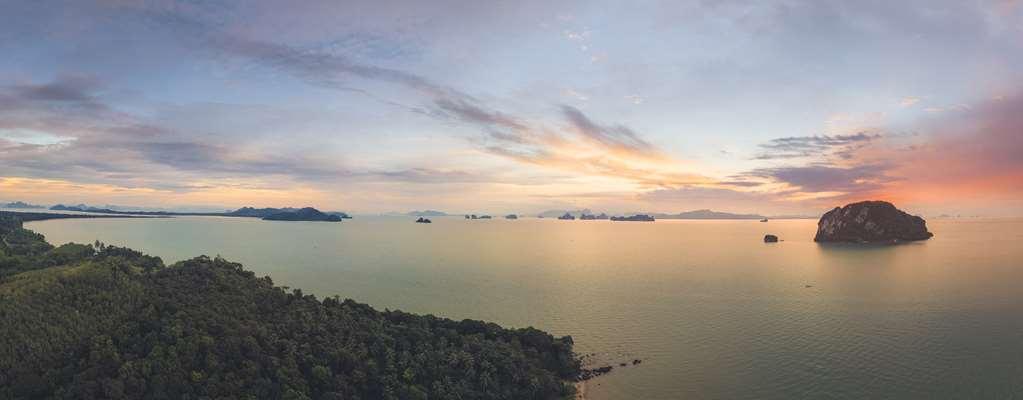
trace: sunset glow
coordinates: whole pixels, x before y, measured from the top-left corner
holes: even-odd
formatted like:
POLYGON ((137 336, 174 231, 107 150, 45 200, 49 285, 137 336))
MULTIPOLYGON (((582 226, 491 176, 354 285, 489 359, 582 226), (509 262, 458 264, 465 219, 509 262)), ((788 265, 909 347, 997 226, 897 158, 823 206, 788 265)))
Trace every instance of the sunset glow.
POLYGON ((0 48, 6 61, 0 64, 0 200, 42 203, 126 204, 162 208, 265 206, 309 206, 360 213, 429 209, 450 211, 531 212, 562 208, 674 212, 701 208, 780 215, 813 215, 851 200, 886 199, 923 214, 1018 216, 1023 212, 1023 40, 1023 7, 1018 1, 858 3, 830 2, 685 3, 529 2, 449 4, 311 1, 283 9, 264 2, 47 2, 0 5, 0 48))

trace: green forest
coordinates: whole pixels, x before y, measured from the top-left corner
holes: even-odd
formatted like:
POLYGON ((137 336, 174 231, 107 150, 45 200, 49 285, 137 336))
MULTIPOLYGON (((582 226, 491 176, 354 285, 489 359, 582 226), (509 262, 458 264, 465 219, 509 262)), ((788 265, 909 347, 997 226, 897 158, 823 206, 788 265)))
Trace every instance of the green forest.
POLYGON ((99 243, 52 246, 40 235, 22 227, 20 219, 0 214, 0 398, 9 399, 461 399, 563 399, 575 392, 571 382, 580 375, 580 363, 572 350, 572 337, 556 338, 535 328, 506 329, 492 323, 470 320, 457 321, 396 311, 377 311, 367 305, 336 297, 318 299, 297 289, 288 291, 230 261, 202 256, 167 266, 160 259, 133 250, 99 243))

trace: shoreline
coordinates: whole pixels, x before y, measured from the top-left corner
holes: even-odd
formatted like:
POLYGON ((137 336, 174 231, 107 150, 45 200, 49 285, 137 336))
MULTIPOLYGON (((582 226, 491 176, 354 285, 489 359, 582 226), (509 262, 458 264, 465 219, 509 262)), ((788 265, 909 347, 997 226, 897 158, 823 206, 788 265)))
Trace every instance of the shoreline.
POLYGON ((38 212, 4 211, 0 211, 0 218, 6 217, 11 218, 15 218, 24 223, 57 219, 86 219, 109 218, 170 218, 167 216, 131 215, 122 215, 118 214, 114 215, 102 214, 68 214, 60 213, 38 212))
POLYGON ((587 381, 581 381, 575 383, 576 393, 574 397, 575 400, 586 400, 587 385, 587 381))

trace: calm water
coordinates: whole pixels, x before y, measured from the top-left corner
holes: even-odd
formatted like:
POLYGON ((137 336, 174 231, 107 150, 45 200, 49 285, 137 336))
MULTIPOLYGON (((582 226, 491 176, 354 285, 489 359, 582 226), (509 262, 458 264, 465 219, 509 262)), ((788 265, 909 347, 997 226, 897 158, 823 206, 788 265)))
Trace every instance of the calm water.
POLYGON ((270 222, 241 218, 186 217, 170 219, 59 220, 30 223, 28 227, 46 235, 53 243, 101 241, 141 249, 172 262, 200 254, 223 255, 278 283, 323 296, 337 294, 384 308, 460 318, 484 319, 515 327, 535 326, 558 335, 573 335, 580 353, 595 353, 603 363, 643 358, 643 364, 619 369, 588 384, 589 399, 667 399, 690 398, 766 399, 815 398, 1022 398, 1023 389, 1023 220, 931 220, 928 227, 937 236, 928 242, 889 247, 820 246, 812 242, 816 221, 660 221, 648 223, 540 219, 469 221, 458 218, 434 218, 433 225, 415 224, 408 218, 359 218, 341 223, 270 222), (764 233, 778 234, 785 242, 764 245, 764 233))

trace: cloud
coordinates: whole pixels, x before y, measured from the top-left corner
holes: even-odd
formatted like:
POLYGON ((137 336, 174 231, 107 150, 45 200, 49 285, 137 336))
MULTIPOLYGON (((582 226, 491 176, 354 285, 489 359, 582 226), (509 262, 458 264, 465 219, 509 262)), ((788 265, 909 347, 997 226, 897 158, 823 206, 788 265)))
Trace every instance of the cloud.
POLYGON ((478 105, 474 105, 465 99, 437 98, 435 102, 436 107, 445 113, 458 119, 465 122, 487 128, 494 126, 519 131, 524 131, 528 129, 525 125, 519 122, 516 118, 502 113, 498 111, 485 109, 478 105))
POLYGON ((674 186, 709 180, 696 174, 681 172, 680 163, 670 159, 630 128, 620 124, 600 124, 572 106, 562 105, 559 110, 565 125, 557 129, 489 106, 478 99, 450 86, 441 84, 413 73, 356 62, 341 55, 300 49, 292 46, 242 38, 215 32, 209 35, 209 41, 218 51, 252 60, 264 65, 296 76, 311 84, 326 88, 369 93, 363 89, 352 89, 350 80, 354 78, 390 83, 414 90, 423 95, 427 104, 421 107, 402 107, 417 113, 446 121, 457 121, 481 130, 482 135, 473 139, 483 152, 514 161, 578 174, 600 176, 629 181, 642 186, 674 186))
POLYGON ((70 104, 85 107, 95 107, 100 106, 96 100, 94 93, 102 86, 100 81, 96 78, 80 75, 65 75, 51 82, 40 84, 30 84, 16 85, 12 87, 13 97, 26 101, 37 101, 70 104))
POLYGON ((653 152, 653 146, 649 143, 642 139, 632 130, 622 125, 604 126, 595 123, 580 111, 572 106, 562 105, 561 110, 564 116, 575 128, 579 134, 602 145, 621 150, 633 152, 653 152))
POLYGON ((306 157, 289 157, 283 152, 266 148, 260 149, 224 138, 206 136, 158 125, 141 117, 116 110, 108 104, 97 93, 104 87, 98 80, 63 76, 48 82, 16 85, 0 88, 0 101, 6 107, 0 108, 0 167, 7 176, 22 176, 50 179, 69 179, 84 183, 120 185, 130 187, 183 187, 175 182, 211 178, 286 176, 301 181, 324 181, 346 176, 348 171, 337 164, 322 162, 306 157))
POLYGON ((916 97, 906 97, 902 99, 901 99, 899 103, 900 107, 907 108, 905 107, 910 107, 920 102, 921 99, 916 97))
POLYGON ((211 33, 208 41, 214 49, 227 54, 259 61, 265 65, 288 72, 313 84, 337 88, 346 88, 348 79, 353 77, 388 82, 408 87, 432 96, 446 96, 463 97, 467 96, 450 88, 433 82, 421 76, 400 70, 380 67, 354 61, 339 54, 304 50, 288 45, 249 39, 222 33, 211 33))
POLYGON ((804 193, 864 193, 878 190, 886 184, 899 180, 887 175, 890 166, 879 164, 840 167, 824 165, 797 166, 755 169, 744 174, 749 177, 769 179, 773 181, 787 184, 804 193))
POLYGON ((964 202, 988 202, 1023 195, 1023 137, 1020 133, 1023 129, 1023 91, 1012 95, 977 104, 958 113, 941 114, 922 121, 919 127, 921 133, 910 146, 877 148, 858 156, 862 158, 888 159, 893 162, 892 173, 905 177, 905 181, 890 188, 892 193, 904 198, 934 201, 946 201, 952 197, 964 202))
POLYGON ((785 159, 798 158, 837 156, 841 158, 850 158, 853 152, 867 145, 872 142, 882 138, 882 134, 872 134, 864 132, 848 135, 820 135, 776 138, 759 146, 763 151, 753 158, 759 160, 785 159))
POLYGON ((930 204, 930 208, 948 211, 949 199, 955 199, 957 206, 988 210, 1000 210, 1005 215, 1019 214, 1011 209, 1019 205, 1019 196, 1023 196, 1023 136, 1018 133, 1023 127, 1023 92, 963 108, 961 112, 924 116, 915 125, 916 135, 862 134, 846 136, 814 136, 775 139, 761 147, 775 153, 758 159, 787 159, 800 162, 804 156, 807 163, 759 168, 739 174, 735 178, 764 181, 766 185, 781 184, 791 192, 778 194, 795 198, 831 198, 836 201, 878 198, 914 204, 930 204))

